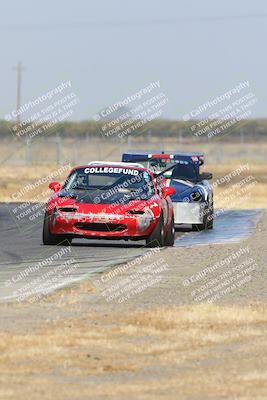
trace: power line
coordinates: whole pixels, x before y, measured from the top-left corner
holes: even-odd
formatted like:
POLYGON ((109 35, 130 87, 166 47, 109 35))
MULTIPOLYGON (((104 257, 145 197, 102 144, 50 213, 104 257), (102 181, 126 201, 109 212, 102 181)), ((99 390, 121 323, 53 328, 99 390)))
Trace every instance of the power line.
MULTIPOLYGON (((17 120, 16 124, 17 128, 16 135, 19 136, 20 130, 20 116, 19 111, 21 104, 21 88, 22 76, 22 72, 26 69, 22 66, 22 62, 18 62, 16 67, 13 67, 13 70, 15 70, 17 74, 16 93, 16 111, 17 117, 16 115, 17 120)), ((0 165, 3 165, 11 157, 14 152, 12 151, 11 153, 6 156, 2 161, 1 159, 0 165)), ((21 150, 20 149, 25 146, 25 143, 22 143, 17 150, 21 150)))
POLYGON ((47 30, 76 29, 113 28, 127 28, 154 25, 175 25, 181 23, 204 22, 213 22, 236 21, 243 21, 253 19, 259 20, 260 19, 267 19, 267 13, 260 13, 256 14, 249 14, 213 16, 206 16, 186 17, 162 19, 146 20, 114 21, 100 21, 98 22, 94 21, 84 22, 86 21, 64 23, 60 22, 56 22, 44 24, 16 24, 0 25, 0 30, 10 29, 17 30, 47 30))
POLYGON ((22 76, 22 72, 24 69, 21 62, 18 62, 17 66, 13 68, 17 73, 17 79, 16 98, 16 111, 17 117, 16 115, 17 121, 17 130, 16 134, 19 135, 20 125, 20 115, 19 111, 21 104, 21 88, 22 76))

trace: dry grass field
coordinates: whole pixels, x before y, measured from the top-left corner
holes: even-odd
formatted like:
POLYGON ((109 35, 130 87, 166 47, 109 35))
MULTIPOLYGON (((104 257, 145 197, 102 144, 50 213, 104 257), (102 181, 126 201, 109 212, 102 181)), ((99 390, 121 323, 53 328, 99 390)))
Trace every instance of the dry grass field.
POLYGON ((66 319, 48 323, 28 334, 0 333, 0 398, 4 400, 30 399, 99 399, 105 398, 117 400, 124 399, 210 399, 267 399, 267 371, 260 367, 267 362, 267 333, 266 329, 267 317, 267 305, 256 304, 244 307, 206 305, 190 306, 134 312, 128 315, 114 313, 103 316, 89 313, 81 318, 66 319), (23 388, 23 397, 20 393, 23 388))
POLYGON ((241 209, 250 208, 267 208, 267 164, 240 163, 239 160, 234 160, 226 164, 207 164, 204 169, 213 173, 214 197, 214 203, 216 208, 237 208, 241 209), (244 168, 240 175, 233 176, 233 173, 240 168, 244 168), (229 182, 223 182, 227 176, 230 177, 229 182))
MULTIPOLYGON (((205 170, 213 172, 214 182, 230 174, 241 166, 248 165, 249 169, 245 170, 239 175, 231 178, 229 182, 220 183, 214 188, 215 200, 215 207, 220 208, 266 208, 267 190, 267 164, 240 163, 239 159, 230 161, 232 162, 215 164, 209 163, 205 166, 205 170), (247 177, 253 177, 249 181, 242 186, 242 190, 238 190, 232 185, 236 185, 247 177)), ((53 165, 15 166, 17 167, 5 166, 0 166, 0 201, 4 202, 23 201, 41 202, 47 200, 52 192, 48 188, 50 180, 49 177, 51 173, 57 174, 55 180, 63 182, 68 174, 69 169, 66 164, 66 170, 60 171, 61 166, 53 165), (37 183, 35 188, 26 188, 30 184, 35 185, 37 183), (46 178, 43 184, 38 182, 41 178, 46 178)))
MULTIPOLYGON (((143 150, 159 149, 158 139, 154 138, 149 139, 138 137, 131 140, 117 143, 113 140, 94 139, 86 140, 63 139, 59 142, 54 138, 45 137, 35 142, 29 147, 22 143, 2 140, 0 148, 0 201, 12 201, 12 195, 29 184, 46 177, 50 174, 59 170, 62 165, 71 165, 85 164, 94 159, 116 161, 120 160, 122 152, 132 149, 143 150)), ((174 138, 165 137, 160 146, 162 150, 197 151, 204 152, 206 161, 205 169, 213 172, 215 180, 233 171, 240 166, 248 165, 249 170, 245 171, 242 176, 252 175, 256 178, 259 196, 253 196, 255 201, 262 203, 261 197, 265 195, 265 186, 267 182, 267 143, 236 143, 212 141, 208 143, 192 141, 182 142, 174 138)), ((41 191, 46 189, 48 185, 42 185, 36 190, 31 190, 26 193, 22 201, 30 200, 34 201, 41 191)), ((227 185, 223 184, 218 187, 218 191, 225 189, 227 185)), ((61 174, 61 179, 66 178, 67 171, 61 174)), ((230 185, 237 182, 237 177, 231 180, 230 185)))

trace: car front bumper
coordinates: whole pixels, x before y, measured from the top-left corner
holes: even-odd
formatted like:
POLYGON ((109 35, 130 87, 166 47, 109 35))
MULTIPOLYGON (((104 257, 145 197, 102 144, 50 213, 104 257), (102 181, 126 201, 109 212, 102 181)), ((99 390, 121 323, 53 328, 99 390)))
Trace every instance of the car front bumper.
POLYGON ((56 212, 51 215, 50 220, 50 230, 52 234, 65 234, 77 236, 91 237, 120 238, 126 237, 128 238, 133 237, 137 238, 140 237, 142 238, 148 236, 152 231, 157 223, 156 219, 151 216, 146 214, 140 215, 132 215, 128 214, 124 215, 110 214, 90 214, 92 215, 76 213, 56 212))
POLYGON ((182 224, 202 224, 203 222, 203 204, 198 202, 190 202, 192 203, 184 202, 175 202, 173 203, 174 211, 175 225, 182 224))

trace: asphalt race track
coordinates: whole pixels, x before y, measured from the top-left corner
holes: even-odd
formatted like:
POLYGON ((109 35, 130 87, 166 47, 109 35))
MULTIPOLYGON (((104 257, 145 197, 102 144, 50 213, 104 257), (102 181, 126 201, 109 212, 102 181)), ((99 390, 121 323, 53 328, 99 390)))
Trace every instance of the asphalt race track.
MULTIPOLYGON (((0 301, 14 301, 21 295, 26 297, 33 290, 38 294, 37 285, 44 292, 44 282, 49 281, 49 291, 89 277, 93 277, 115 265, 124 263, 144 254, 148 249, 144 248, 144 242, 133 242, 75 239, 72 246, 42 246, 42 228, 43 216, 42 212, 34 211, 35 218, 31 218, 26 212, 18 218, 18 210, 19 204, 11 203, 0 203, 0 301), (69 268, 67 274, 62 273, 61 264, 64 264, 64 269, 69 268)), ((175 243, 175 247, 214 244, 219 244, 227 242, 236 242, 242 240, 253 231, 261 214, 261 210, 227 210, 219 215, 216 220, 214 230, 203 232, 178 232, 175 243)))
MULTIPOLYGON (((72 273, 72 281, 84 279, 89 275, 97 274, 111 267, 128 261, 145 253, 144 242, 132 242, 120 241, 75 239, 71 248, 52 246, 43 246, 42 241, 42 225, 43 215, 31 222, 27 216, 20 220, 16 219, 14 209, 18 204, 12 203, 8 204, 0 203, 0 301, 5 301, 12 300, 14 291, 7 287, 6 282, 12 279, 12 277, 16 278, 16 289, 18 288, 19 278, 18 273, 29 267, 33 267, 44 259, 47 259, 63 250, 65 252, 64 256, 57 260, 53 260, 53 267, 69 260, 75 260, 75 265, 79 265, 72 273), (69 248, 72 252, 67 252, 69 248)), ((40 268, 31 275, 31 280, 39 274, 43 274, 44 268, 40 268)), ((69 284, 63 277, 62 286, 69 284)))
POLYGON ((233 210, 229 209, 230 210, 218 210, 214 225, 214 229, 200 232, 187 232, 176 240, 175 247, 182 247, 202 245, 232 243, 240 242, 251 234, 256 227, 262 213, 262 209, 233 210))

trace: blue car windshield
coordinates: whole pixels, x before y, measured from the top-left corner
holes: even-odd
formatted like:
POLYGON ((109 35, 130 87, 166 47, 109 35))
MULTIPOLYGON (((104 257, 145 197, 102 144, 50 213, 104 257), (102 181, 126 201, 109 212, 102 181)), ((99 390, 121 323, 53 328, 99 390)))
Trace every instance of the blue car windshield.
POLYGON ((177 164, 177 167, 176 167, 172 170, 171 179, 184 180, 189 181, 195 183, 198 181, 198 175, 197 170, 194 164, 190 163, 186 164, 177 164))
POLYGON ((182 160, 178 160, 169 158, 151 158, 153 159, 139 160, 137 161, 143 164, 142 165, 155 173, 159 173, 164 171, 170 167, 175 164, 178 165, 172 170, 167 171, 162 175, 167 179, 177 179, 190 181, 194 183, 198 182, 198 168, 200 168, 196 166, 191 162, 182 160))

